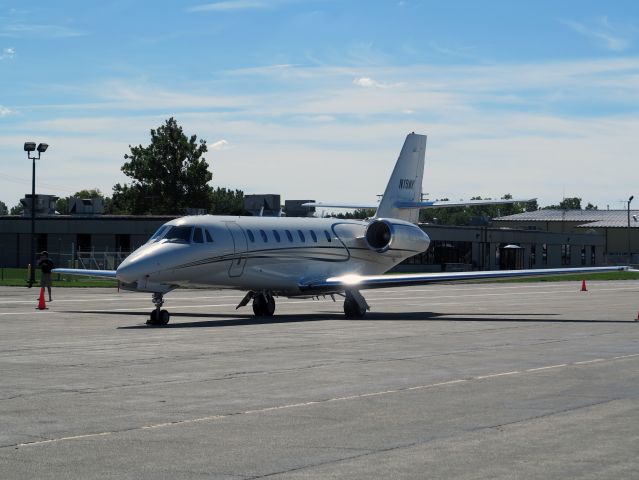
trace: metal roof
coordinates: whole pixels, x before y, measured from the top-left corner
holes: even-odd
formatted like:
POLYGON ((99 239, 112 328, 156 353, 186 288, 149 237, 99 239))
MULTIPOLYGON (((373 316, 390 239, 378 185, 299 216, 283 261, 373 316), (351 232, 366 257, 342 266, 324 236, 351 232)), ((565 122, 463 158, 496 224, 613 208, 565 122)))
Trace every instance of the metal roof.
MULTIPOLYGON (((608 228, 606 227, 615 228, 628 228, 628 222, 627 217, 622 220, 603 220, 595 222, 588 223, 581 225, 579 225, 575 228, 608 228)), ((639 221, 636 221, 631 217, 630 224, 630 228, 639 228, 639 221)), ((639 215, 637 219, 639 220, 639 215)))
MULTIPOLYGON (((539 210, 499 217, 492 220, 495 221, 534 222, 580 222, 591 224, 590 227, 602 227, 609 226, 614 227, 627 226, 627 209, 622 210, 539 210), (593 225, 596 223, 602 225, 593 225)), ((636 215, 639 220, 639 210, 631 210, 631 226, 639 226, 639 222, 635 222, 632 218, 632 215, 636 215)))
MULTIPOLYGON (((612 222, 616 226, 628 226, 628 210, 537 210, 530 212, 518 213, 493 219, 495 221, 520 222, 581 222, 585 223, 598 222, 612 222), (619 225, 620 221, 624 225, 619 225)), ((629 223, 639 223, 632 220, 632 215, 636 215, 639 219, 639 210, 630 210, 631 219, 629 223)))

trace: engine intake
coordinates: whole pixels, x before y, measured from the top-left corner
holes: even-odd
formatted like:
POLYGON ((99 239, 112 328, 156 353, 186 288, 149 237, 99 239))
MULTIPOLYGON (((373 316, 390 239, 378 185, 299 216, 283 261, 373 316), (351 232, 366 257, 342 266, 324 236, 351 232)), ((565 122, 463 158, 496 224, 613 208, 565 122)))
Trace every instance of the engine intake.
POLYGON ((375 220, 368 225, 365 235, 366 241, 370 249, 374 250, 380 253, 387 251, 389 249, 393 239, 394 231, 391 223, 385 220, 375 220))

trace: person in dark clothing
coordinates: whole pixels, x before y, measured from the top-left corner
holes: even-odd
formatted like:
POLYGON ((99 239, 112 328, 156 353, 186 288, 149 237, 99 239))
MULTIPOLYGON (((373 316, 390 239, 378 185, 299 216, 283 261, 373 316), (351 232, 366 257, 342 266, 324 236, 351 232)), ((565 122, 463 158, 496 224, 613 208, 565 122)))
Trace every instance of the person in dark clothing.
POLYGON ((41 287, 46 287, 48 291, 49 301, 52 301, 51 280, 51 272, 54 267, 54 263, 49 259, 47 251, 43 251, 40 256, 38 264, 41 270, 41 287))

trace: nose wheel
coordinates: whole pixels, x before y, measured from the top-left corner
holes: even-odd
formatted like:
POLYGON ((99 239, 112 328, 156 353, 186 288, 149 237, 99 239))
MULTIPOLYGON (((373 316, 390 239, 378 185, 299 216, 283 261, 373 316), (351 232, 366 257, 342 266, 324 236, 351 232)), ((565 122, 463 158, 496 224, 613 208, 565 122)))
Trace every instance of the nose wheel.
POLYGON ((164 302, 163 299, 163 295, 160 293, 154 293, 152 299, 153 304, 155 305, 155 309, 151 312, 149 320, 147 320, 146 324, 152 326, 163 326, 169 323, 170 317, 170 313, 166 310, 161 308, 164 302))

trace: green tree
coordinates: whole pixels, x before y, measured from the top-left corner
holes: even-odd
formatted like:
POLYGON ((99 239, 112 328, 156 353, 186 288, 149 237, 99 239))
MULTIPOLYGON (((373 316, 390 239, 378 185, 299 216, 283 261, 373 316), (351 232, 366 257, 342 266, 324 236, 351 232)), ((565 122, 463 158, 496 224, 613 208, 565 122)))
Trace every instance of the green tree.
POLYGON ((211 202, 212 188, 207 184, 213 179, 208 164, 202 155, 208 151, 205 139, 198 140, 195 134, 188 138, 172 116, 159 128, 150 130, 151 142, 146 148, 141 145, 135 147, 129 146, 131 153, 124 156, 126 161, 121 168, 122 172, 132 179, 132 183, 123 185, 117 184, 113 187, 113 209, 122 213, 137 214, 183 214, 187 208, 208 208, 211 202))
POLYGON ((0 202, 0 215, 8 215, 8 209, 5 203, 1 201, 0 202))
POLYGON ((11 208, 10 211, 10 215, 21 215, 24 211, 24 205, 21 204, 23 203, 18 203, 18 204, 11 208))
POLYGON ((242 190, 232 190, 218 187, 218 188, 212 191, 211 195, 209 212, 212 214, 219 214, 240 215, 244 213, 244 195, 242 190))
POLYGON ((557 205, 548 205, 542 209, 563 210, 581 210, 581 198, 575 197, 568 197, 570 198, 565 198, 557 205))
POLYGON ((598 207, 589 202, 586 206, 585 209, 586 210, 598 210, 598 207))

